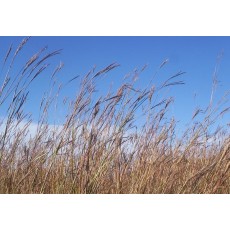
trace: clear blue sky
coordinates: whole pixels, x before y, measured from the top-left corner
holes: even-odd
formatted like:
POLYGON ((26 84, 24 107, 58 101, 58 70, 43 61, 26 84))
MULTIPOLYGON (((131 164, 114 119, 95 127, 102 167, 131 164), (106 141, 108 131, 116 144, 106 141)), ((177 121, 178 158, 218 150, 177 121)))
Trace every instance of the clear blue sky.
MULTIPOLYGON (((106 92, 110 83, 113 82, 115 88, 119 86, 125 74, 129 73, 136 68, 140 69, 146 64, 148 65, 147 69, 142 73, 138 82, 138 86, 143 88, 147 86, 150 78, 154 75, 160 65, 165 59, 169 59, 168 64, 158 72, 155 83, 159 84, 179 71, 184 71, 187 73, 182 77, 186 84, 182 86, 176 86, 167 93, 175 97, 175 102, 170 112, 184 124, 189 121, 196 106, 203 106, 208 104, 210 97, 212 82, 212 77, 217 61, 217 55, 223 51, 223 55, 218 74, 218 79, 220 83, 216 93, 216 98, 220 98, 226 90, 230 90, 230 37, 32 37, 21 53, 20 57, 16 63, 18 68, 30 57, 47 44, 49 52, 58 49, 63 49, 61 54, 49 60, 51 64, 50 72, 58 65, 60 61, 64 62, 64 69, 59 73, 60 81, 65 82, 77 75, 85 75, 92 67, 96 65, 98 70, 114 62, 118 62, 121 66, 108 74, 107 81, 102 81, 98 88, 102 92, 106 92), (194 100, 194 93, 197 93, 196 99, 194 100)), ((33 99, 28 102, 29 110, 36 110, 35 106, 39 99, 42 91, 48 86, 45 75, 43 78, 33 84, 31 88, 33 99)), ((0 37, 0 60, 1 62, 10 44, 13 43, 15 48, 20 42, 23 37, 0 37)), ((74 81, 65 92, 68 96, 73 96, 77 87, 78 81, 74 81)), ((3 108, 0 108, 0 117, 4 114, 3 108)), ((230 120, 227 114, 224 121, 230 120)))

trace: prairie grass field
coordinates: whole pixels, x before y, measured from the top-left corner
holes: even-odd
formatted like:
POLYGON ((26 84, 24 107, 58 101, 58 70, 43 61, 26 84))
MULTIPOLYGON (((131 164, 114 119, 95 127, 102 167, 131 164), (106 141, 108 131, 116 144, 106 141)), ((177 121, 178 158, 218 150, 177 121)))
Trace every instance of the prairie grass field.
MULTIPOLYGON (((230 194, 230 146, 229 123, 220 127, 219 122, 223 116, 230 117, 230 111, 228 93, 224 94, 222 99, 215 104, 213 99, 216 83, 216 75, 213 76, 213 93, 210 97, 210 101, 205 108, 195 108, 190 122, 179 135, 177 118, 169 115, 169 111, 174 102, 174 97, 161 97, 163 90, 173 87, 185 87, 184 72, 179 71, 156 87, 153 80, 148 88, 139 89, 135 84, 142 70, 133 73, 125 77, 123 82, 117 90, 108 89, 107 93, 98 96, 97 85, 103 83, 103 77, 115 69, 119 68, 119 64, 113 63, 100 70, 96 69, 89 70, 84 76, 76 77, 67 82, 66 87, 79 81, 79 87, 74 98, 59 100, 63 85, 58 85, 56 77, 63 68, 62 64, 58 65, 49 78, 50 88, 37 106, 39 110, 39 119, 35 121, 33 117, 33 111, 27 112, 26 104, 31 94, 30 87, 49 67, 48 62, 52 61, 52 57, 60 54, 60 49, 46 53, 46 49, 41 49, 24 63, 16 74, 14 73, 15 62, 26 45, 29 38, 25 38, 15 50, 11 45, 3 56, 0 77, 0 111, 4 111, 4 116, 0 118, 0 194, 32 194, 36 193, 49 194, 152 194, 230 194), (50 123, 50 113, 61 108, 68 112, 62 116, 64 121, 60 124, 50 123), (31 125, 35 126, 35 132, 31 132, 31 125)), ((163 62, 159 69, 168 67, 163 62)))

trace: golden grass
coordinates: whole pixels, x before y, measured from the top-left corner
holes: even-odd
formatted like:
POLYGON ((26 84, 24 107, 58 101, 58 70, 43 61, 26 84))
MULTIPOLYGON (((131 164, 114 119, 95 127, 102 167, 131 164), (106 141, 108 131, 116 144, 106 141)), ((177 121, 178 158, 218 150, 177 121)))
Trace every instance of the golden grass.
MULTIPOLYGON (((44 62, 61 51, 44 54, 44 48, 30 58, 20 72, 14 77, 10 76, 16 58, 29 39, 25 38, 12 56, 13 49, 11 45, 4 58, 3 69, 6 69, 4 77, 1 73, 0 106, 8 107, 5 121, 0 121, 0 193, 142 193, 230 193, 230 138, 225 126, 214 130, 213 126, 224 113, 228 113, 228 107, 220 110, 221 102, 214 108, 212 100, 204 112, 203 119, 198 121, 196 119, 201 110, 196 110, 190 125, 181 136, 177 135, 175 118, 168 118, 168 109, 173 102, 173 98, 167 98, 157 101, 156 97, 165 88, 185 83, 179 79, 183 73, 179 72, 157 87, 153 86, 142 90, 134 88, 137 72, 126 80, 116 92, 109 91, 108 94, 95 100, 95 90, 101 75, 106 73, 119 66, 115 63, 94 74, 94 69, 81 79, 81 86, 74 99, 68 103, 64 100, 62 106, 68 105, 69 110, 65 122, 55 129, 48 124, 49 110, 56 100, 61 87, 53 94, 48 97, 41 99, 40 112, 40 117, 36 134, 28 140, 27 136, 32 118, 24 112, 23 108, 30 94, 29 89, 30 85, 49 66, 44 62), (138 125, 137 121, 140 117, 144 124, 138 125)), ((61 63, 51 76, 52 86, 49 92, 54 92, 56 82, 55 77, 62 67, 61 63)))

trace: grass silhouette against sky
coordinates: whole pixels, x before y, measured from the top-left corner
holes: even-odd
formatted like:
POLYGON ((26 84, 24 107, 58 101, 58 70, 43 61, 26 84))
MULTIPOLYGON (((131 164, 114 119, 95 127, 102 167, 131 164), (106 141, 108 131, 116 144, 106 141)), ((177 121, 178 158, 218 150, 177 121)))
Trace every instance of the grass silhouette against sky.
MULTIPOLYGON (((27 104, 28 111, 38 112, 36 102, 39 103, 42 96, 41 92, 49 88, 49 77, 55 68, 60 62, 64 63, 64 67, 58 75, 60 82, 64 84, 77 75, 83 76, 89 72, 92 68, 96 67, 96 72, 114 62, 120 64, 120 66, 107 74, 97 86, 98 92, 106 94, 112 83, 114 92, 120 85, 125 75, 136 70, 141 70, 146 64, 147 66, 144 71, 140 74, 139 79, 136 84, 137 88, 146 88, 154 75, 155 76, 151 84, 159 84, 180 71, 186 72, 181 78, 186 84, 181 86, 172 87, 164 93, 175 98, 175 102, 170 108, 169 113, 177 118, 182 126, 189 122, 196 107, 206 106, 209 102, 213 83, 212 80, 215 69, 217 67, 218 86, 215 93, 215 101, 219 100, 229 88, 230 82, 230 54, 229 37, 32 37, 20 53, 20 58, 17 58, 14 68, 15 73, 20 70, 27 60, 34 54, 43 47, 47 45, 49 53, 54 50, 62 49, 61 54, 53 57, 48 61, 51 65, 39 80, 34 82, 30 87, 31 101, 29 100, 27 104), (167 62, 164 68, 159 69, 159 67, 166 59, 167 62)), ((23 37, 0 37, 0 57, 2 62, 10 44, 12 44, 15 49, 21 41, 23 37)), ((63 96, 73 97, 78 89, 79 82, 77 80, 66 87, 63 91, 63 96)), ((4 116, 4 106, 0 111, 0 116, 4 116)), ((223 120, 224 123, 228 122, 226 116, 223 120)))

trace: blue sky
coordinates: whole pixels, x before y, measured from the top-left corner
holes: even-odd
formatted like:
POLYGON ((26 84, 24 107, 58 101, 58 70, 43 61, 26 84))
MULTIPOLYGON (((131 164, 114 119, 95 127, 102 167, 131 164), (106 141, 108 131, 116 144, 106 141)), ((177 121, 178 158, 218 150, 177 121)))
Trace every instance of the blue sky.
MULTIPOLYGON (((64 64, 64 68, 59 74, 60 82, 65 83, 78 74, 82 76, 95 66, 98 70, 114 62, 120 63, 120 66, 108 74, 107 80, 103 80, 97 87, 100 92, 106 93, 110 84, 113 83, 115 90, 120 85, 124 76, 135 69, 141 69, 146 63, 148 66, 140 76, 137 87, 142 88, 146 87, 160 65, 165 59, 169 59, 167 65, 159 71, 153 84, 159 84, 179 71, 185 71, 183 78, 185 85, 176 87, 171 89, 166 94, 175 97, 175 102, 170 111, 182 124, 186 124, 190 119, 194 110, 198 106, 203 106, 208 105, 212 86, 212 76, 217 62, 217 58, 220 53, 223 53, 218 74, 219 86, 216 93, 217 100, 223 95, 225 91, 230 90, 230 37, 66 37, 32 37, 26 45, 17 60, 15 67, 19 69, 26 60, 47 44, 49 52, 58 49, 62 49, 61 54, 50 59, 50 73, 58 65, 61 60, 64 64), (196 93, 196 99, 193 98, 196 93)), ((48 87, 46 75, 31 86, 31 93, 33 100, 28 102, 28 111, 32 110, 37 111, 36 103, 38 103, 42 92, 48 87)), ((22 37, 0 37, 0 60, 1 62, 11 42, 16 47, 22 39, 22 37)), ((74 81, 65 92, 70 97, 74 96, 78 86, 79 81, 74 81)), ((4 116, 4 106, 0 110, 0 116, 4 116)), ((229 119, 227 114, 224 119, 227 123, 229 119)))

